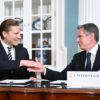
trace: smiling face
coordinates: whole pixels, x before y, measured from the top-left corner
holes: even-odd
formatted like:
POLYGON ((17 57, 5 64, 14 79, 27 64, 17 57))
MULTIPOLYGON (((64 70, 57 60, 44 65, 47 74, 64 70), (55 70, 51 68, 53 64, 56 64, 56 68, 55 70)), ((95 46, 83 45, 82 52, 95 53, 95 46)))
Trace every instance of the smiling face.
POLYGON ((94 34, 90 33, 92 34, 87 34, 85 30, 83 29, 85 28, 81 28, 78 30, 77 41, 77 42, 82 50, 84 50, 89 51, 96 43, 95 39, 94 38, 94 34))
POLYGON ((14 46, 18 45, 19 42, 21 38, 20 34, 20 30, 19 26, 10 26, 9 31, 7 32, 3 31, 4 40, 3 38, 3 40, 6 44, 14 46))

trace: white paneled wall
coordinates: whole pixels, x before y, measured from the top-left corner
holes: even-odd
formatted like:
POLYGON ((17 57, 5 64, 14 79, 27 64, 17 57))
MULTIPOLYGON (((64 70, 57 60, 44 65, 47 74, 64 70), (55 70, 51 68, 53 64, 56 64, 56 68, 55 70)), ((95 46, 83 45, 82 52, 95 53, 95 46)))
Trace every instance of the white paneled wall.
POLYGON ((79 0, 79 24, 82 24, 91 22, 95 23, 96 19, 95 17, 96 13, 95 15, 96 11, 96 0, 79 0))
MULTIPOLYGON (((88 22, 95 23, 99 28, 100 31, 100 9, 99 11, 100 7, 100 0, 79 0, 79 25, 86 23, 90 23, 88 22)), ((99 40, 99 45, 100 43, 100 38, 99 40)))

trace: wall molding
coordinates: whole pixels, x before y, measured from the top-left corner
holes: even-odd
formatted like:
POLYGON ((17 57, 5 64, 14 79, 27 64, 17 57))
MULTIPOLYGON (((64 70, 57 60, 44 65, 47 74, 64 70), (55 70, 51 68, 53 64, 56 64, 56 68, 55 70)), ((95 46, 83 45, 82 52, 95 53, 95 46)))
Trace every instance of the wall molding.
POLYGON ((96 0, 79 0, 79 25, 82 24, 87 23, 91 23, 89 22, 95 23, 96 21, 96 0))

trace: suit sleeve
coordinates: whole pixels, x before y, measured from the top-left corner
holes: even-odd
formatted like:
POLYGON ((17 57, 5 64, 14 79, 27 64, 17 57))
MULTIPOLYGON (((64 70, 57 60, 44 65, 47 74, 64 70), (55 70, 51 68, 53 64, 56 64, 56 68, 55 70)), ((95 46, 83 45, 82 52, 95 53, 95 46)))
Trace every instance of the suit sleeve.
POLYGON ((27 50, 20 46, 16 46, 18 47, 15 47, 15 59, 17 60, 8 60, 8 58, 6 54, 6 53, 3 52, 3 50, 0 50, 0 70, 11 70, 9 69, 14 70, 15 70, 19 68, 20 60, 24 59, 22 60, 27 59, 28 59, 28 55, 27 50))
POLYGON ((65 80, 66 78, 66 72, 64 72, 64 73, 51 70, 47 68, 46 71, 46 75, 43 75, 42 73, 42 78, 50 80, 54 81, 52 80, 65 80))
POLYGON ((6 78, 15 79, 26 79, 30 77, 31 76, 35 77, 35 73, 28 72, 26 67, 25 66, 19 67, 20 63, 20 60, 29 60, 29 57, 27 49, 26 49, 21 46, 19 46, 15 48, 16 50, 16 60, 8 60, 7 56, 5 55, 7 54, 5 54, 0 51, 0 79, 8 79, 6 78))
POLYGON ((66 80, 67 78, 67 71, 73 71, 77 70, 76 65, 77 61, 76 57, 77 59, 76 54, 73 58, 73 59, 69 65, 67 66, 66 67, 63 71, 59 72, 48 69, 46 69, 46 75, 43 75, 42 73, 42 78, 46 79, 54 81, 52 80, 66 80))
POLYGON ((0 70, 8 70, 13 69, 14 70, 19 68, 20 60, 16 60, 12 61, 14 60, 10 61, 6 60, 7 61, 0 60, 0 67, 1 65, 0 70))

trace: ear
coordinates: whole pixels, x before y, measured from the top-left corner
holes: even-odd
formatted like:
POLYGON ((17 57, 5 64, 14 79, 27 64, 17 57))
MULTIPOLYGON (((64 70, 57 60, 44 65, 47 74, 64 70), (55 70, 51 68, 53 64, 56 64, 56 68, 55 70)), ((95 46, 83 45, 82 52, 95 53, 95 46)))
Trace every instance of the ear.
POLYGON ((93 38, 93 41, 95 37, 93 32, 92 34, 91 32, 90 36, 92 40, 93 38))
POLYGON ((6 38, 7 34, 7 32, 3 31, 3 33, 2 33, 4 38, 6 38))

